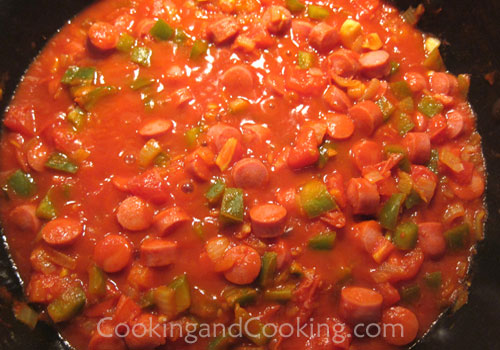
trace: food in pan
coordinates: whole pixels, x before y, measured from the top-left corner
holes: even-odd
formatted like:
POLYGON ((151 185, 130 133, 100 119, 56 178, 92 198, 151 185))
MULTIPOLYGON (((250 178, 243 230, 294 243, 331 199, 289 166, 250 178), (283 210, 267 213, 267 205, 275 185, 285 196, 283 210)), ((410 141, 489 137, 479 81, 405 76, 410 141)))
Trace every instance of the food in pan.
POLYGON ((377 0, 316 2, 297 0, 276 1, 240 0, 198 1, 163 0, 103 0, 76 16, 50 41, 25 74, 6 113, 0 148, 1 218, 12 256, 25 283, 26 302, 15 305, 16 317, 33 327, 39 318, 55 323, 76 349, 270 349, 393 349, 418 340, 446 307, 459 308, 467 299, 466 275, 474 243, 482 238, 482 225, 486 214, 482 198, 485 186, 485 170, 474 114, 467 101, 469 76, 446 73, 437 39, 423 34, 414 27, 422 7, 401 13, 390 5, 377 0), (226 332, 239 323, 241 332, 226 332))

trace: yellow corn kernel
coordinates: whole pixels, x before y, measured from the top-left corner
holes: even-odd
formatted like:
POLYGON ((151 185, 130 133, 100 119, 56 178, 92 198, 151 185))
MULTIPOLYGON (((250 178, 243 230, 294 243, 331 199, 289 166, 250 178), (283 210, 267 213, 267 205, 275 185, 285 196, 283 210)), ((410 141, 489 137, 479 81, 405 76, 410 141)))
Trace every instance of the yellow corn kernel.
POLYGON ((229 166, 230 163, 232 159, 238 142, 235 138, 231 138, 226 141, 226 142, 223 147, 220 151, 217 157, 215 162, 216 164, 222 172, 226 170, 229 166))
POLYGON ((371 50, 378 50, 382 48, 383 44, 378 34, 376 33, 369 33, 364 39, 362 46, 363 48, 371 50))
POLYGON ((351 19, 347 19, 342 25, 340 29, 340 36, 342 44, 347 48, 351 48, 354 42, 362 33, 362 29, 360 23, 351 19))
POLYGON ((248 108, 250 104, 247 100, 239 98, 232 100, 229 104, 229 111, 233 114, 237 114, 245 112, 248 108))

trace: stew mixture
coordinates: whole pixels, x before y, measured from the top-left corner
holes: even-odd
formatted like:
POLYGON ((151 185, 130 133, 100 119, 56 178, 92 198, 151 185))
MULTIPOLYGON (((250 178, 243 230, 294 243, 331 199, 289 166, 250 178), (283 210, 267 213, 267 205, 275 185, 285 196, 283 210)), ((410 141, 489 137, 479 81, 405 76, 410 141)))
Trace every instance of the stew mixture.
POLYGON ((402 13, 378 0, 316 2, 299 0, 107 0, 98 2, 69 22, 47 45, 25 75, 5 116, 0 151, 1 217, 11 252, 25 283, 27 302, 15 304, 15 316, 33 328, 39 318, 58 324, 64 335, 78 349, 151 349, 162 346, 174 349, 393 349, 418 339, 446 307, 458 308, 467 301, 466 275, 474 243, 483 237, 485 172, 475 117, 467 101, 469 76, 446 73, 439 51, 440 41, 413 28, 423 10, 421 6, 402 13), (268 326, 324 324, 318 332, 289 336, 272 333, 268 326), (221 331, 203 337, 201 325, 222 324, 228 327, 243 320, 249 324, 236 338, 221 331), (146 330, 161 325, 171 333, 139 335, 125 330, 138 325, 146 330), (399 324, 405 332, 378 334, 371 325, 399 324), (199 335, 197 342, 188 342, 185 330, 199 335))

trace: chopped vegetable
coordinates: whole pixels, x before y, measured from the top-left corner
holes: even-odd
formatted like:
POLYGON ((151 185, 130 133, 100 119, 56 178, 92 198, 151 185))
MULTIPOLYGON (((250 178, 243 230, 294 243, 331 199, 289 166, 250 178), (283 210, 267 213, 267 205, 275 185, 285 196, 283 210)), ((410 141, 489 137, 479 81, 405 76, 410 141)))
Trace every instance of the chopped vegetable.
POLYGON ((337 152, 335 148, 335 145, 329 140, 325 140, 320 146, 318 149, 319 151, 319 156, 316 166, 320 169, 324 168, 326 165, 329 159, 337 154, 337 152))
POLYGON ((133 62, 145 67, 149 67, 151 63, 152 50, 146 47, 136 47, 132 49, 131 54, 131 59, 133 62))
POLYGON ((437 271, 430 273, 426 273, 424 276, 424 280, 426 284, 429 288, 435 289, 439 289, 441 287, 442 281, 442 275, 441 271, 437 271))
POLYGON ((206 53, 208 49, 208 44, 205 40, 198 39, 194 41, 190 54, 190 58, 194 60, 196 60, 204 56, 205 56, 206 53))
POLYGON ((83 127, 87 120, 87 113, 82 110, 82 109, 78 107, 75 107, 70 110, 66 116, 66 120, 68 120, 77 131, 80 131, 83 127))
POLYGON ((439 173, 438 169, 439 153, 437 149, 432 149, 431 152, 431 154, 429 162, 427 165, 427 166, 433 173, 437 174, 439 173))
POLYGON ((243 194, 243 190, 239 188, 225 188, 221 206, 220 217, 221 221, 225 224, 229 224, 240 223, 243 221, 244 207, 243 194))
POLYGON ((31 330, 35 328, 38 321, 39 316, 37 312, 32 309, 29 305, 23 302, 16 302, 13 307, 14 315, 16 319, 28 326, 31 330))
POLYGON ((400 160, 399 164, 399 168, 405 172, 409 173, 411 170, 411 164, 408 157, 407 152, 404 148, 398 145, 386 145, 384 149, 386 154, 388 155, 393 154, 402 154, 404 157, 400 160))
POLYGON ((229 334, 231 332, 224 332, 224 333, 218 336, 211 341, 208 346, 208 350, 227 350, 231 345, 235 343, 236 339, 237 338, 233 337, 229 334))
POLYGON ((238 140, 236 138, 232 137, 226 141, 224 145, 219 152, 216 158, 215 163, 223 173, 229 166, 232 160, 238 144, 238 140))
POLYGON ((466 243, 467 237, 468 239, 470 228, 468 223, 464 223, 446 231, 444 234, 447 244, 448 248, 452 250, 460 249, 464 247, 466 243))
POLYGON ((145 87, 149 86, 154 83, 154 79, 145 77, 138 77, 130 84, 130 88, 134 90, 139 90, 145 87))
POLYGON ((232 100, 229 104, 229 109, 230 113, 235 114, 243 113, 244 112, 249 108, 250 104, 247 100, 240 98, 239 98, 232 100))
POLYGON ((402 250, 408 250, 412 249, 416 246, 418 235, 418 227, 415 223, 411 222, 405 222, 407 223, 402 223, 397 226, 392 238, 394 245, 398 248, 402 250))
POLYGON ((302 69, 308 69, 312 67, 314 63, 314 56, 312 53, 304 51, 299 51, 297 55, 297 62, 298 66, 302 69))
POLYGON ((407 23, 412 26, 415 26, 418 22, 420 18, 423 14, 425 12, 425 8, 423 4, 420 4, 415 8, 411 6, 406 10, 402 13, 402 16, 406 23, 407 23))
POLYGON ((177 28, 176 27, 173 41, 178 44, 183 44, 188 38, 186 34, 183 29, 177 28))
POLYGON ((220 179, 218 179, 214 182, 213 182, 211 186, 205 194, 205 198, 207 199, 210 204, 214 204, 218 203, 221 199, 224 193, 224 191, 226 187, 224 181, 220 179))
POLYGON ((393 104, 383 96, 375 102, 379 107, 382 112, 384 120, 387 120, 392 114, 395 110, 395 108, 393 104))
POLYGON ((402 112, 398 112, 397 115, 397 120, 396 120, 398 132, 402 135, 404 135, 410 131, 415 127, 415 125, 412 120, 407 114, 402 112))
POLYGON ((441 56, 439 49, 439 47, 436 47, 429 53, 423 63, 423 65, 427 68, 431 70, 438 71, 440 71, 444 69, 444 63, 441 56))
POLYGON ((398 219, 405 197, 405 195, 401 193, 394 194, 387 200, 382 209, 379 216, 379 221, 382 226, 383 227, 390 230, 395 230, 398 219))
POLYGON ((305 5, 301 2, 298 0, 285 0, 286 7, 292 12, 295 13, 303 11, 305 9, 305 5))
POLYGON ((391 76, 399 72, 400 67, 400 63, 399 63, 395 61, 391 61, 390 64, 390 74, 391 76))
POLYGON ((272 284, 274 276, 276 270, 277 260, 277 253, 273 252, 266 252, 262 257, 261 271, 259 277, 259 285, 262 287, 268 287, 272 284))
POLYGON ((7 183, 10 188, 18 195, 24 197, 29 197, 33 195, 36 190, 36 186, 35 182, 33 178, 29 173, 25 173, 21 170, 17 170, 8 178, 7 183))
POLYGON ((408 97, 412 97, 412 92, 407 82, 405 81, 399 81, 390 84, 390 89, 391 91, 398 100, 402 100, 408 97))
POLYGON ((69 159, 65 154, 61 153, 53 153, 49 158, 45 164, 45 166, 51 169, 52 169, 64 172, 74 174, 78 171, 78 166, 69 160, 69 159))
POLYGON ((440 152, 439 153, 439 160, 453 171, 453 172, 458 173, 462 172, 464 170, 464 166, 461 159, 456 155, 448 148, 442 148, 440 152))
POLYGON ((186 131, 185 136, 186 142, 188 146, 188 147, 192 147, 197 144, 196 143, 197 139, 203 130, 201 126, 196 126, 186 131))
POLYGON ((467 98, 469 92, 470 86, 470 75, 466 74, 459 74, 457 77, 458 83, 458 87, 461 94, 464 99, 467 98))
POLYGON ((316 20, 323 20, 329 17, 330 13, 328 9, 324 7, 315 5, 308 5, 307 10, 307 14, 309 18, 316 20))
POLYGON ((264 298, 267 300, 278 302, 286 302, 292 299, 295 287, 290 285, 290 286, 281 287, 277 288, 269 289, 264 292, 264 298))
POLYGON ((153 162, 155 166, 160 167, 167 167, 170 163, 170 158, 168 154, 162 151, 155 157, 153 162))
POLYGON ((362 28, 360 23, 356 21, 351 19, 345 20, 340 29, 340 36, 342 44, 348 48, 351 48, 356 40, 359 38, 362 33, 362 28))
POLYGON ((324 232, 317 235, 311 238, 308 242, 309 249, 310 248, 316 250, 332 250, 335 243, 336 235, 336 233, 332 231, 327 231, 329 232, 324 232))
POLYGON ((406 209, 410 209, 419 204, 422 202, 422 199, 418 193, 413 189, 412 189, 410 193, 408 195, 405 201, 405 207, 406 209))
POLYGON ((89 277, 88 288, 88 292, 91 296, 96 297, 103 297, 106 293, 106 284, 107 278, 105 273, 96 265, 92 265, 88 271, 89 277))
POLYGON ((86 67, 70 66, 66 71, 61 80, 62 83, 73 86, 80 85, 89 85, 93 83, 96 77, 96 69, 93 67, 86 67))
POLYGON ((123 52, 127 53, 130 52, 135 45, 135 39, 130 35, 126 33, 122 33, 117 44, 117 50, 123 52))
POLYGON ((244 309, 238 305, 236 305, 235 310, 235 318, 237 322, 241 319, 241 324, 246 325, 243 328, 243 332, 246 337, 258 346, 262 346, 268 343, 270 339, 266 336, 265 329, 265 325, 257 318, 253 317, 244 309))
POLYGON ((246 287, 242 288, 237 288, 231 287, 225 289, 222 294, 229 306, 233 307, 237 304, 244 306, 253 303, 257 298, 258 294, 256 289, 246 287))
POLYGON ((159 19, 152 28, 151 27, 150 33, 155 39, 164 41, 167 40, 171 39, 174 34, 174 29, 162 19, 159 19))
POLYGON ((174 292, 175 297, 176 309, 177 313, 180 313, 190 308, 191 303, 191 299, 190 288, 186 275, 185 274, 175 278, 170 284, 169 286, 174 292))
POLYGON ((420 101, 418 105, 418 110, 426 116, 431 118, 442 111, 443 109, 443 105, 439 102, 430 96, 424 96, 420 101))
POLYGON ((100 86, 95 88, 83 97, 81 101, 85 109, 89 110, 91 108, 101 99, 106 96, 112 95, 113 94, 117 92, 117 91, 116 87, 112 86, 100 86))
POLYGON ((57 213, 53 204, 50 198, 50 190, 43 198, 40 202, 36 210, 36 214, 39 218, 47 220, 51 220, 57 216, 57 213))
POLYGON ((155 158, 160 154, 162 150, 160 144, 155 139, 151 139, 146 142, 146 143, 142 148, 139 153, 138 161, 138 165, 144 168, 145 168, 152 164, 155 158))
POLYGON ((407 286, 401 288, 400 291, 401 301, 405 303, 412 303, 416 301, 420 298, 421 292, 420 288, 416 283, 415 285, 407 286))
POLYGON ((153 300, 155 305, 161 313, 165 314, 168 318, 174 318, 177 314, 176 296, 176 292, 171 288, 167 286, 160 286, 154 290, 153 300))
POLYGON ((412 97, 410 96, 401 100, 397 105, 399 109, 400 110, 405 113, 412 113, 414 110, 414 102, 412 97))
POLYGON ((301 189, 299 193, 299 198, 300 204, 302 208, 306 215, 310 218, 315 218, 321 215, 326 212, 336 208, 336 204, 335 201, 328 191, 327 187, 321 182, 317 180, 312 180, 304 185, 301 189))
POLYGON ((84 307, 86 302, 86 298, 84 290, 80 286, 76 286, 68 289, 64 291, 62 295, 49 304, 47 308, 48 313, 53 322, 57 323, 67 321, 77 315, 84 307))
POLYGON ((46 247, 42 249, 45 253, 48 260, 53 263, 69 270, 75 270, 77 265, 76 259, 68 255, 58 251, 50 247, 46 247))

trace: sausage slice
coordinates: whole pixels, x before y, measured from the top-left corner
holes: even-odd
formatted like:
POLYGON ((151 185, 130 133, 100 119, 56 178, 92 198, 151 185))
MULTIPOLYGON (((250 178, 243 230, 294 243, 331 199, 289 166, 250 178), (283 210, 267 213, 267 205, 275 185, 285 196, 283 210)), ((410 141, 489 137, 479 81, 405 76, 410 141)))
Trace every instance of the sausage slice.
POLYGON ((51 245, 64 245, 72 243, 83 233, 83 225, 78 221, 73 219, 67 218, 57 218, 47 223, 42 229, 41 234, 44 241, 51 245))
POLYGON ((425 164, 430 160, 431 143, 430 138, 428 134, 423 132, 409 132, 403 140, 403 146, 405 146, 407 150, 409 159, 412 163, 417 164, 425 164))
POLYGON ((209 39, 218 45, 227 43, 231 41, 235 38, 238 33, 240 29, 238 22, 232 17, 226 17, 215 22, 209 25, 207 29, 207 32, 209 39))
POLYGON ((262 20, 266 27, 268 31, 272 34, 282 34, 290 28, 292 15, 289 10, 282 6, 276 5, 272 5, 265 11, 262 17, 262 20))
POLYGON ((383 298, 381 294, 371 289, 360 287, 344 287, 341 292, 341 297, 339 309, 340 314, 343 319, 352 324, 378 322, 381 317, 383 298))
POLYGON ((390 69, 389 58, 390 58, 389 53, 383 50, 378 50, 361 54, 359 60, 360 65, 362 73, 369 78, 381 78, 389 74, 390 69))
POLYGON ((191 221, 191 217, 180 207, 172 207, 163 210, 153 217, 153 222, 154 228, 158 231, 160 235, 164 235, 168 233, 176 227, 182 223, 191 221))
POLYGON ((261 204, 253 207, 250 211, 250 215, 253 231, 256 236, 262 238, 269 238, 276 237, 282 234, 286 216, 288 211, 283 206, 276 204, 261 204))
POLYGON ((310 45, 316 49, 321 52, 328 52, 336 46, 339 41, 339 34, 337 30, 324 22, 320 22, 320 23, 313 27, 309 35, 309 41, 310 45))
POLYGON ((367 180, 363 178, 353 178, 348 182, 347 189, 347 198, 353 209, 354 214, 372 215, 377 213, 380 200, 380 196, 376 185, 371 183, 367 180))
POLYGON ((268 180, 268 171, 266 167, 260 160, 253 158, 244 158, 239 161, 233 166, 232 175, 234 182, 237 187, 248 188, 257 188, 263 186, 268 180))
POLYGON ((145 230, 145 229, 149 228, 153 220, 154 210, 147 202, 136 196, 132 196, 127 198, 123 201, 119 205, 116 216, 118 221, 122 227, 128 230, 135 231, 145 230))
POLYGON ((368 136, 372 134, 383 122, 383 115, 378 105, 371 101, 367 100, 358 103, 349 109, 349 114, 354 121, 357 128, 368 136))
POLYGON ((172 264, 176 260, 177 256, 177 249, 178 245, 176 242, 167 240, 152 238, 148 238, 141 243, 140 250, 140 257, 141 261, 145 266, 152 267, 157 267, 166 266, 172 264))

